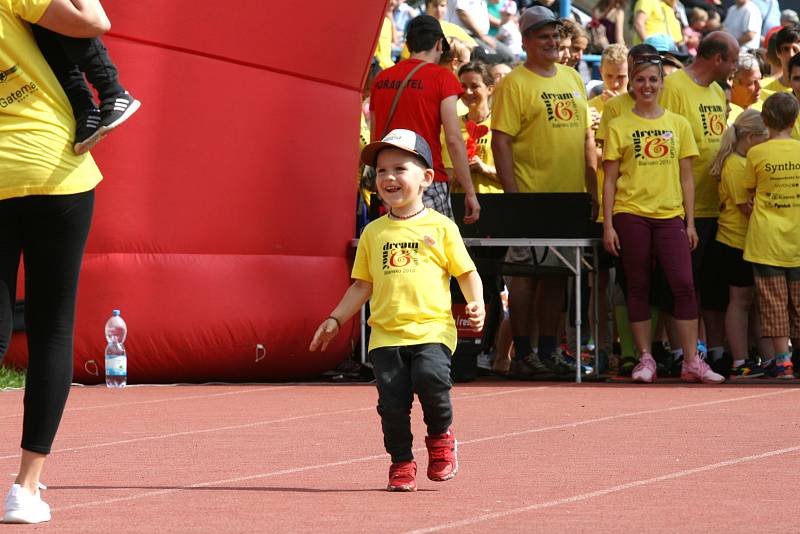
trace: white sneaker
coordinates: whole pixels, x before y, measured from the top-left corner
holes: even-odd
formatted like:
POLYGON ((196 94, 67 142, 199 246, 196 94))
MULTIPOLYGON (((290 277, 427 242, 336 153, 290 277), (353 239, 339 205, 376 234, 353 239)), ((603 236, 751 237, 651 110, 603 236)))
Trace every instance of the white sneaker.
POLYGON ((633 370, 632 375, 632 382, 651 383, 656 379, 657 375, 656 370, 657 366, 653 357, 650 354, 646 353, 641 356, 640 361, 633 370))
POLYGON ((13 484, 5 500, 3 523, 19 523, 34 524, 49 521, 51 517, 50 509, 49 505, 42 500, 40 491, 37 490, 36 494, 31 494, 29 491, 18 484, 13 484))

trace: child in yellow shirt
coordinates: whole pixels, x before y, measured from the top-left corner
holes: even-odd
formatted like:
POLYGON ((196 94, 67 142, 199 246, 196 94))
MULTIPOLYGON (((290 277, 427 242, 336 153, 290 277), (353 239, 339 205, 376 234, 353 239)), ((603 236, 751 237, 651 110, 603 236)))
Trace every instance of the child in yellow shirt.
POLYGON ((385 447, 392 460, 389 472, 388 491, 416 491, 416 468, 413 455, 410 415, 415 392, 423 409, 428 435, 425 440, 429 458, 427 477, 435 482, 452 479, 458 471, 455 437, 450 427, 452 422, 450 359, 456 344, 456 329, 451 310, 449 276, 455 276, 467 301, 466 311, 471 327, 477 331, 482 329, 485 313, 481 281, 454 222, 423 204, 422 193, 434 180, 433 159, 427 142, 413 131, 396 129, 389 132, 383 140, 369 144, 362 151, 361 161, 376 168, 376 183, 379 196, 388 207, 390 212, 367 225, 359 240, 352 276, 354 281, 339 303, 318 328, 310 345, 310 350, 324 349, 338 333, 342 324, 351 318, 369 298, 371 304, 369 356, 375 374, 385 447))
POLYGON ((793 367, 788 343, 790 335, 795 341, 800 338, 800 237, 800 199, 796 196, 800 188, 800 141, 791 138, 791 132, 800 108, 797 99, 789 93, 779 92, 768 97, 763 106, 762 117, 769 131, 769 140, 749 150, 743 185, 756 193, 745 242, 744 259, 753 263, 762 321, 762 336, 771 338, 776 356, 774 363, 767 368, 768 375, 789 379, 793 378, 793 367))
POLYGON ((746 109, 736 119, 732 127, 728 128, 721 139, 720 150, 711 167, 710 174, 719 179, 720 213, 715 241, 709 245, 709 260, 715 263, 713 270, 728 287, 729 302, 725 312, 726 335, 733 359, 732 378, 752 378, 764 375, 764 370, 756 363, 748 360, 748 326, 751 320, 757 325, 758 316, 749 317, 752 304, 754 279, 752 265, 743 258, 749 216, 752 210, 751 198, 743 184, 746 165, 746 155, 750 148, 765 141, 769 134, 758 110, 746 109))

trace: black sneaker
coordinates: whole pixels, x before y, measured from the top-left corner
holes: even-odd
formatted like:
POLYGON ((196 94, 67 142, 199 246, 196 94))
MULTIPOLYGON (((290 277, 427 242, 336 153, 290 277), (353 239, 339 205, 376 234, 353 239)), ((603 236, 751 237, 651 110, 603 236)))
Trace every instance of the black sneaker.
POLYGON ((128 93, 126 92, 106 99, 101 102, 101 111, 102 115, 101 128, 105 133, 120 125, 133 115, 142 104, 128 93))
POLYGON ((103 134, 99 129, 101 122, 101 112, 97 109, 91 109, 80 116, 76 121, 76 130, 74 147, 74 151, 78 156, 88 151, 102 138, 103 134))
POLYGON ((757 364, 747 359, 741 366, 733 367, 730 372, 730 379, 753 378, 761 377, 765 375, 765 370, 757 364))
POLYGON ((712 362, 709 362, 711 368, 714 372, 723 376, 727 379, 731 376, 733 360, 732 356, 729 353, 725 352, 720 358, 712 362))

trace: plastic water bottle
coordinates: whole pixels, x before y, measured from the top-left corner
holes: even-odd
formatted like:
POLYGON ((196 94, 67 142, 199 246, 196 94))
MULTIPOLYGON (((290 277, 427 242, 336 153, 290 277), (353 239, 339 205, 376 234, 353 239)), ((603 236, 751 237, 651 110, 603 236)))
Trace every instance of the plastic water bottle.
POLYGON ((107 345, 105 351, 105 370, 107 387, 112 388, 124 388, 127 381, 127 356, 124 344, 127 334, 127 326, 120 314, 120 310, 113 310, 113 314, 107 321, 105 325, 105 336, 107 341, 107 345))

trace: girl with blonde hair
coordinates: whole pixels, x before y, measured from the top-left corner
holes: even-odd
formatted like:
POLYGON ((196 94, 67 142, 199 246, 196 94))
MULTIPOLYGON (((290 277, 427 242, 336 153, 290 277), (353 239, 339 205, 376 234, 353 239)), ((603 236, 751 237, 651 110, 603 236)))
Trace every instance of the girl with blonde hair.
MULTIPOLYGON (((749 216, 752 211, 752 197, 744 185, 747 152, 750 148, 767 140, 769 133, 759 112, 753 109, 747 109, 738 116, 732 127, 727 129, 721 139, 720 149, 709 172, 719 180, 719 192, 721 208, 716 239, 710 246, 709 255, 717 264, 714 270, 720 283, 727 286, 728 304, 725 315, 725 329, 733 360, 731 378, 753 378, 764 374, 763 369, 748 359, 748 325, 750 324, 759 338, 758 313, 749 316, 754 296, 753 266, 743 258, 749 216)), ((765 356, 773 351, 768 347, 764 347, 765 356)))

